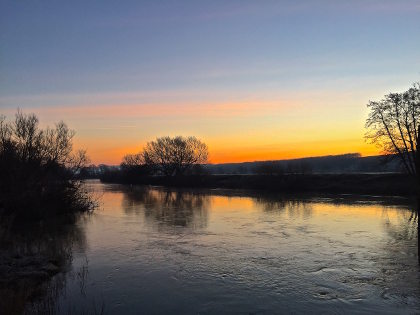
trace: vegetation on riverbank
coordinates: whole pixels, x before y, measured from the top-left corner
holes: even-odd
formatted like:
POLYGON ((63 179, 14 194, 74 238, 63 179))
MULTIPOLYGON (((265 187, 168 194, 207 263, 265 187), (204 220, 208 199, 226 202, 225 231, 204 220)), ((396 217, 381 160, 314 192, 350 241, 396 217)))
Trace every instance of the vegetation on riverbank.
POLYGON ((316 193, 339 194, 362 194, 369 195, 400 196, 414 196, 416 193, 416 183, 415 178, 402 174, 325 174, 321 175, 311 174, 260 175, 195 175, 174 177, 156 176, 134 176, 130 173, 125 173, 121 171, 110 171, 103 174, 100 178, 102 182, 112 183, 148 185, 176 187, 205 188, 245 189, 293 193, 316 193))
POLYGON ((55 292, 63 286, 64 272, 71 263, 73 243, 80 238, 80 233, 74 223, 80 214, 88 212, 94 208, 94 202, 77 176, 81 169, 87 164, 88 160, 84 151, 73 152, 73 142, 74 132, 63 122, 57 123, 54 128, 41 128, 37 117, 33 114, 24 114, 18 110, 13 121, 6 120, 5 116, 0 116, 0 297, 0 313, 11 314, 26 313, 26 309, 33 307, 30 313, 51 314, 56 299, 55 292), (40 297, 45 301, 44 305, 36 304, 40 297))
POLYGON ((79 212, 84 212, 92 209, 93 204, 76 175, 87 163, 88 159, 84 151, 73 152, 72 144, 74 133, 64 122, 57 123, 54 128, 40 128, 38 118, 33 114, 28 115, 18 111, 13 121, 7 121, 5 116, 0 116, 0 216, 12 218, 17 221, 22 221, 46 219, 58 215, 72 215, 79 212))

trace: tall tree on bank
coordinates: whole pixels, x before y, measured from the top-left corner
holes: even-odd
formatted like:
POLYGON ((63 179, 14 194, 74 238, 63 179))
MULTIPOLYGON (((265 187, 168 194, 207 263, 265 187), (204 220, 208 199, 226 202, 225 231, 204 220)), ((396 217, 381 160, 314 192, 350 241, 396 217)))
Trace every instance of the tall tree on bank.
POLYGON ((366 124, 367 132, 365 137, 382 148, 385 154, 392 154, 398 157, 407 173, 417 178, 418 186, 418 203, 417 207, 418 239, 418 261, 420 266, 420 188, 420 154, 418 150, 420 143, 420 83, 415 83, 410 89, 402 93, 391 93, 385 96, 382 100, 375 102, 371 101, 368 105, 370 112, 366 124))
POLYGON ((370 111, 369 116, 366 122, 366 139, 381 148, 384 154, 397 156, 407 173, 416 177, 420 184, 420 155, 417 149, 420 142, 419 138, 420 134, 420 83, 416 83, 408 90, 401 93, 391 93, 387 95, 380 101, 369 101, 368 107, 370 111))
POLYGON ((190 170, 195 166, 206 163, 208 158, 208 149, 206 144, 194 137, 184 137, 178 136, 173 138, 169 137, 162 137, 147 143, 144 149, 143 154, 144 163, 151 168, 166 176, 183 175, 186 171, 190 170))

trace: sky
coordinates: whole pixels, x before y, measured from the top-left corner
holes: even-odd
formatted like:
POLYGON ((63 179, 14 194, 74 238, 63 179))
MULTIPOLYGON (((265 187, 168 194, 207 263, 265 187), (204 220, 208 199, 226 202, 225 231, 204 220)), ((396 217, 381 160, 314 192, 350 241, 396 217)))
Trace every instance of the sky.
POLYGON ((371 100, 378 100, 390 92, 404 91, 420 79, 420 0, 345 0, 284 1, 280 0, 194 1, 0 1, 0 113, 12 118, 18 108, 37 115, 43 127, 62 120, 76 131, 75 148, 85 148, 93 163, 119 164, 124 154, 138 152, 147 142, 161 136, 194 135, 208 144, 211 163, 282 159, 359 152, 363 155, 378 154, 380 149, 364 141, 364 124, 368 114, 366 104, 371 100))

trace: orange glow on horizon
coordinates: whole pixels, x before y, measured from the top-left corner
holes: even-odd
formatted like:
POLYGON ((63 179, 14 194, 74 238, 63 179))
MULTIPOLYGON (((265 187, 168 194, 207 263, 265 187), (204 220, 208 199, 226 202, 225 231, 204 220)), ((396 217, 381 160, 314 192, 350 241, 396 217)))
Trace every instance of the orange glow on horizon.
MULTIPOLYGON (((52 125, 62 119, 76 132, 74 149, 85 149, 93 164, 103 164, 116 165, 120 164, 124 155, 139 153, 147 142, 162 136, 195 136, 207 144, 209 149, 209 163, 231 163, 290 159, 350 153, 359 153, 363 156, 376 155, 380 153, 377 147, 366 143, 363 137, 366 108, 362 103, 356 111, 354 105, 341 101, 341 106, 336 106, 335 102, 320 97, 318 101, 309 102, 307 95, 301 99, 251 100, 228 102, 202 102, 194 101, 183 103, 135 104, 100 104, 25 108, 24 112, 36 114, 40 119, 42 126, 52 125)), ((4 113, 11 118, 14 114, 15 109, 6 108, 4 113)))
MULTIPOLYGON (((306 147, 303 149, 284 149, 284 146, 278 145, 283 149, 268 149, 256 147, 239 148, 233 149, 219 148, 215 147, 213 151, 211 147, 209 149, 209 163, 213 164, 226 163, 235 163, 274 160, 283 160, 332 155, 337 155, 349 153, 359 153, 363 156, 379 155, 381 153, 376 147, 363 143, 359 146, 352 146, 353 150, 346 150, 343 145, 338 145, 334 146, 327 143, 323 144, 314 144, 310 147, 306 147)), ((126 154, 134 154, 140 152, 146 143, 135 146, 124 146, 126 147, 111 146, 106 150, 89 146, 80 146, 79 144, 74 147, 77 149, 82 148, 87 149, 87 152, 93 164, 100 164, 119 165, 126 154)))

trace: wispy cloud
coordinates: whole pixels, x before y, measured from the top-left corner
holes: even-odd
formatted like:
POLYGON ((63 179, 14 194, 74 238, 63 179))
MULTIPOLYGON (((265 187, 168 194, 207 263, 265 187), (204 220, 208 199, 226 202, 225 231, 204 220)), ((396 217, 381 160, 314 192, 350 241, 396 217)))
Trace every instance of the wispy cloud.
MULTIPOLYGON (((289 110, 293 106, 298 105, 277 101, 259 101, 244 101, 233 103, 215 103, 201 102, 186 104, 117 104, 95 105, 51 106, 45 106, 27 107, 23 109, 28 112, 35 112, 42 117, 47 117, 50 119, 61 117, 83 120, 107 118, 117 119, 118 118, 140 119, 151 118, 173 118, 180 117, 188 119, 206 118, 237 117, 257 117, 289 110)), ((10 107, 3 110, 7 114, 15 113, 15 109, 10 107)), ((124 128, 130 128, 130 125, 125 125, 124 128)))

